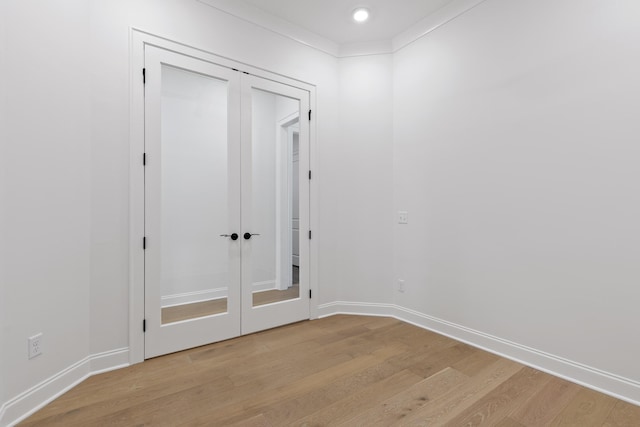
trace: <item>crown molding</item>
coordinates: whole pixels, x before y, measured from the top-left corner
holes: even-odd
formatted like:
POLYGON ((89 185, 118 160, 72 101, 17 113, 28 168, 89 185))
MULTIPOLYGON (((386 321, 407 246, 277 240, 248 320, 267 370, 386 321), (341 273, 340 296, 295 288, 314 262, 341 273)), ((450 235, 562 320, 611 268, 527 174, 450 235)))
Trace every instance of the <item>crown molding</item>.
POLYGON ((486 0, 455 0, 447 4, 396 36, 393 39, 369 42, 340 44, 278 17, 268 13, 250 4, 235 0, 196 0, 202 3, 220 11, 309 47, 316 49, 337 58, 353 57, 369 55, 390 54, 394 53, 472 9, 486 0))
POLYGON ((479 5, 487 0, 454 0, 418 22, 393 38, 392 43, 392 50, 394 53, 423 37, 442 26, 448 23, 479 5))
POLYGON ((340 45, 335 42, 290 22, 268 13, 250 4, 241 1, 233 0, 196 0, 202 3, 223 12, 267 30, 278 34, 299 43, 321 51, 335 57, 340 57, 340 45))
POLYGON ((382 40, 382 41, 351 43, 341 44, 339 50, 339 58, 371 55, 388 54, 392 53, 392 40, 382 40))

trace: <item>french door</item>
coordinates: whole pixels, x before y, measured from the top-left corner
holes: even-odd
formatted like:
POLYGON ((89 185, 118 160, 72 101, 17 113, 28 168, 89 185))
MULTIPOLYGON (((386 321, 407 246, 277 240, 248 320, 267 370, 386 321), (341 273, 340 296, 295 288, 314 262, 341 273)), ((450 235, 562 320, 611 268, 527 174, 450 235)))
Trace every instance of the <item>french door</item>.
POLYGON ((304 90, 152 46, 145 46, 145 359, 309 318, 309 240, 301 231, 309 229, 309 184, 306 172, 309 168, 309 92, 304 90))

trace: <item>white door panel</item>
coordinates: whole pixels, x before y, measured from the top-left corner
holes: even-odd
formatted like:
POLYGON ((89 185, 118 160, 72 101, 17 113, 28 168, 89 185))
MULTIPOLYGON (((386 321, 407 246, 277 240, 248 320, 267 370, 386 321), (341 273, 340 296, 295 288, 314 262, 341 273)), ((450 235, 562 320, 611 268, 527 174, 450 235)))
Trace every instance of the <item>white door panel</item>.
POLYGON ((145 261, 145 358, 151 357, 237 336, 240 331, 240 242, 219 236, 240 229, 239 120, 239 74, 229 69, 147 45, 145 52, 145 149, 146 155, 145 178, 145 232, 146 238, 145 261))
POLYGON ((307 176, 309 165, 309 91, 249 75, 202 60, 147 45, 145 51, 145 294, 145 359, 309 318, 309 183, 307 176))
POLYGON ((301 228, 308 230, 309 206, 309 181, 299 179, 307 175, 309 167, 309 124, 307 113, 309 109, 309 92, 272 81, 245 75, 242 79, 242 179, 243 183, 242 206, 243 233, 253 233, 260 234, 243 240, 242 249, 242 333, 245 334, 309 318, 309 270, 308 266, 309 242, 308 238, 301 239, 301 233, 293 234, 291 228, 294 212, 299 213, 301 228), (288 267, 292 271, 292 256, 294 244, 299 249, 299 283, 295 284, 291 282, 292 275, 282 275, 288 282, 267 293, 253 292, 251 284, 271 275, 276 279, 282 252, 287 253, 288 267), (288 143, 285 152, 277 146, 290 139, 278 137, 283 119, 298 115, 299 138, 297 159, 294 163, 294 144, 288 143), (288 224, 284 229, 277 224, 288 224), (275 230, 281 230, 276 236, 275 230), (289 185, 281 186, 286 181, 289 185))

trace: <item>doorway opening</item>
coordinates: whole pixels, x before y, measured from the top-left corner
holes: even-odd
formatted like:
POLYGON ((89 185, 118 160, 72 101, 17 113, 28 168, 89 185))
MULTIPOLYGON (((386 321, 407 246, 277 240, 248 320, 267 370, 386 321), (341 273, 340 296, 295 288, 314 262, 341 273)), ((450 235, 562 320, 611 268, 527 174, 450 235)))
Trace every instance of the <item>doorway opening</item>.
POLYGON ((310 90, 217 64, 207 59, 145 44, 143 61, 145 78, 143 94, 143 168, 141 192, 143 197, 143 274, 141 282, 144 299, 143 312, 143 358, 148 358, 310 318, 310 239, 306 236, 310 226, 310 124, 310 90))

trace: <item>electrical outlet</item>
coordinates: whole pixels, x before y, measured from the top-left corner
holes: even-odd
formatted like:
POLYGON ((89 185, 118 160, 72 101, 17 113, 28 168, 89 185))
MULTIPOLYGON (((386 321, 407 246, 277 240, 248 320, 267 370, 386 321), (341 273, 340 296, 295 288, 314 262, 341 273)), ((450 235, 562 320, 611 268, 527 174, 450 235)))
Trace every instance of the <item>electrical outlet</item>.
POLYGON ((399 292, 404 293, 405 291, 405 281, 402 279, 398 279, 397 287, 398 291, 399 292))
POLYGON ((42 354, 42 338, 44 334, 40 333, 36 335, 28 338, 28 358, 31 359, 41 354, 42 354))
POLYGON ((398 211, 397 216, 398 214, 398 224, 408 224, 408 212, 406 211, 398 211))

